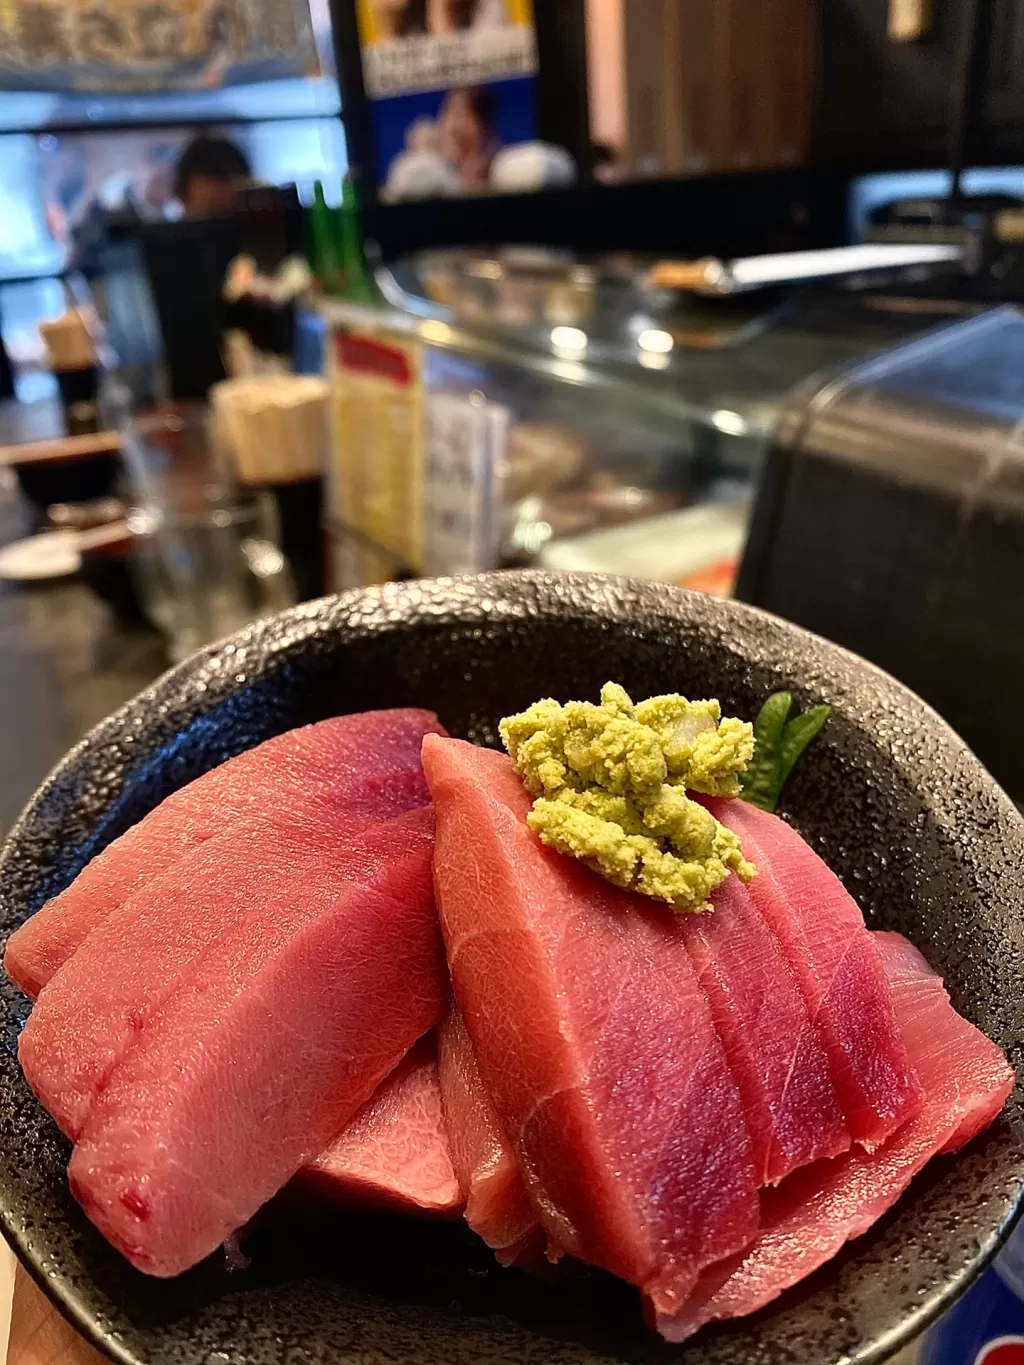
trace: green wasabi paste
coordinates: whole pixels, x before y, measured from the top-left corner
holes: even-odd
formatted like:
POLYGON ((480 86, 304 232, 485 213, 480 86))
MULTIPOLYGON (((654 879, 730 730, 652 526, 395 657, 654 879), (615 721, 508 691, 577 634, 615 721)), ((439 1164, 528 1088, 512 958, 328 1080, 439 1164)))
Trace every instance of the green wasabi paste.
POLYGON ((740 795, 740 780, 755 752, 751 724, 723 716, 716 700, 692 701, 673 693, 634 704, 623 688, 610 682, 602 688, 600 704, 544 700, 501 722, 501 735, 516 770, 535 799, 527 821, 546 845, 581 860, 614 884, 665 901, 682 913, 711 910, 710 895, 732 873, 748 883, 757 871, 744 857, 737 836, 687 795, 688 791, 730 798, 740 795))

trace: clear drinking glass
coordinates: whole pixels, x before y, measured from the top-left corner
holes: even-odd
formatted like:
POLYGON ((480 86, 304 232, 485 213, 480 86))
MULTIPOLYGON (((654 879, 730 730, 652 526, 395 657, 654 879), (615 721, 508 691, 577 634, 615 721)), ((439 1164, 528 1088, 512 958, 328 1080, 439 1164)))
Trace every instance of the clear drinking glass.
POLYGON ((133 570, 143 611, 166 637, 172 659, 177 662, 204 645, 233 632, 257 617, 290 605, 294 598, 290 572, 277 543, 273 502, 238 488, 229 465, 209 438, 208 409, 199 404, 143 418, 127 418, 121 423, 122 449, 132 494, 127 520, 133 539, 133 570))

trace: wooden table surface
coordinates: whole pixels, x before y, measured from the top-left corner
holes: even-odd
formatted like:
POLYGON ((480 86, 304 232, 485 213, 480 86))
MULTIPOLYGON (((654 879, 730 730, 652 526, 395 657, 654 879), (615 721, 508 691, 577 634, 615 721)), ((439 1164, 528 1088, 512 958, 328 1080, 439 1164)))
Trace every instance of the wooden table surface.
POLYGON ((18 1265, 9 1247, 0 1240, 0 1349, 6 1349, 6 1365, 104 1365, 103 1358, 74 1331, 48 1302, 23 1269, 18 1265))

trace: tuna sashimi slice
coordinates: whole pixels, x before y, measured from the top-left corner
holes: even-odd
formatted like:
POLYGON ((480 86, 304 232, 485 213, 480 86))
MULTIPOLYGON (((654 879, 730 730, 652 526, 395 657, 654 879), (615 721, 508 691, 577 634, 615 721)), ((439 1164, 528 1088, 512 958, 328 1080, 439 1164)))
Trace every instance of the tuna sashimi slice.
POLYGON ((747 889, 733 876, 713 893, 713 913, 681 917, 681 929, 740 1092, 752 1145, 757 1183, 774 1185, 799 1166, 848 1150, 851 1140, 833 1087, 828 1061, 804 1000, 778 943, 753 905, 747 889))
POLYGON ((514 1155, 480 1076, 478 1064, 462 1017, 453 1002, 438 1034, 438 1060, 441 1091, 449 1136, 451 1158, 466 1202, 465 1217, 469 1226, 493 1249, 499 1262, 510 1266, 520 1257, 539 1224, 525 1190, 514 1155))
POLYGON ((332 1143, 317 1159, 304 1167, 292 1182, 298 1193, 350 1207, 390 1212, 452 1216, 462 1211, 464 1200, 452 1163, 438 1077, 437 1045, 433 1035, 427 1035, 411 1050, 332 1143))
POLYGON ((91 861, 67 889, 48 902, 8 940, 3 967, 18 986, 33 998, 76 950, 97 923, 185 853, 239 818, 278 818, 295 803, 344 811, 351 817, 362 810, 367 820, 389 818, 424 804, 427 799, 418 755, 424 733, 441 730, 434 713, 410 709, 363 713, 335 718, 280 735, 230 760, 177 791, 91 861))
POLYGON ((708 800, 708 807, 721 822, 739 834, 746 856, 758 866, 758 874, 748 886, 751 899, 782 946, 800 986, 828 1056, 834 1084, 852 1139, 871 1151, 919 1110, 923 1098, 896 1023, 891 996, 877 946, 866 929, 859 907, 836 876, 801 837, 781 819, 742 801, 708 800))
POLYGON ((857 1150, 795 1173, 776 1189, 764 1193, 760 1236, 746 1254, 705 1272, 693 1296, 678 1315, 658 1317, 657 1327, 669 1341, 682 1341, 711 1319, 744 1315, 759 1309, 835 1255, 845 1242, 867 1231, 893 1204, 932 1155, 957 1148, 987 1126, 1003 1106, 1013 1086, 1015 1077, 999 1048, 953 1010, 940 978, 933 974, 915 948, 895 934, 877 933, 874 937, 891 983, 898 1024, 927 1096, 918 1115, 873 1154, 857 1150))
POLYGON ((449 991, 431 884, 432 812, 424 808, 334 848, 335 856, 353 873, 334 900, 277 905, 267 915, 243 920, 220 937, 145 1025, 95 1101, 68 1168, 72 1192, 105 1236, 139 1269, 162 1277, 177 1274, 199 1261, 242 1224, 304 1164, 322 1152, 420 1036, 439 1022, 449 991), (373 845, 372 860, 357 852, 357 844, 373 845))
POLYGON ((681 1304, 702 1268, 746 1246, 756 1231, 758 1206, 749 1141, 738 1092, 675 920, 664 908, 611 886, 575 862, 545 848, 524 823, 530 800, 506 756, 428 735, 422 755, 437 817, 435 881, 454 989, 491 1100, 511 1143, 526 1188, 548 1237, 562 1249, 644 1287, 664 1312, 681 1304))
POLYGON ((108 915, 42 990, 19 1041, 19 1061, 34 1092, 69 1137, 78 1138, 95 1099, 124 1055, 177 986, 221 935, 241 923, 274 917, 301 907, 328 907, 351 879, 372 873, 379 859, 379 847, 357 839, 361 824, 316 807, 312 811, 295 809, 287 827, 248 822, 232 825, 185 855, 108 915), (351 843, 351 856, 338 856, 351 843))

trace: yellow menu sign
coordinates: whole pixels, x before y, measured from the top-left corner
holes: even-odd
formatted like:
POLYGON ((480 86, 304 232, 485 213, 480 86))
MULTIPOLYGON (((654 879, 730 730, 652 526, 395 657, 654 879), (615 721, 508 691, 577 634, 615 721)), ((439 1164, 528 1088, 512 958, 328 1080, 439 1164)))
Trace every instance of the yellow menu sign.
POLYGON ((375 557, 418 572, 421 567, 421 506, 423 458, 423 394, 421 343, 387 330, 338 325, 331 334, 330 373, 332 396, 332 457, 329 484, 329 515, 333 522, 385 552, 375 557))

